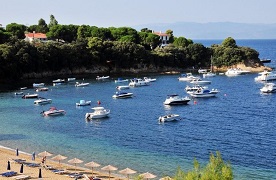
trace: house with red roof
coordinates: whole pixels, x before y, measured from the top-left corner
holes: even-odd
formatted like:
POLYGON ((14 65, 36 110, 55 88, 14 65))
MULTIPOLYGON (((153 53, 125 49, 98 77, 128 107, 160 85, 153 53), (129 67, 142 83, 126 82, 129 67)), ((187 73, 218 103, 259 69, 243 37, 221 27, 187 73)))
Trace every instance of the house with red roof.
POLYGON ((41 42, 45 42, 47 41, 47 37, 46 34, 42 33, 38 33, 32 32, 34 33, 26 33, 25 36, 25 41, 29 42, 33 42, 33 41, 37 40, 41 42))
POLYGON ((160 37, 161 44, 159 45, 162 47, 163 47, 168 45, 169 43, 169 41, 170 35, 168 34, 160 32, 162 31, 158 32, 154 32, 154 31, 152 32, 160 37))

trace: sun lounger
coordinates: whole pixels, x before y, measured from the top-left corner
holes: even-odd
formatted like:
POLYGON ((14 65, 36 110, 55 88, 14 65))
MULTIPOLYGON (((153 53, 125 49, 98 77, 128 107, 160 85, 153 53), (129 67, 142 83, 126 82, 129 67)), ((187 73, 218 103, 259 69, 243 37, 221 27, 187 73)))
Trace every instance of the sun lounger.
POLYGON ((18 180, 24 180, 32 178, 31 177, 27 175, 17 175, 19 176, 14 176, 11 178, 18 180))
POLYGON ((40 164, 36 163, 26 163, 26 166, 31 167, 40 167, 40 164))
POLYGON ((76 173, 72 173, 67 175, 72 178, 79 179, 83 177, 83 174, 76 173))
POLYGON ((5 172, 1 174, 2 176, 7 177, 9 177, 14 176, 18 173, 14 171, 7 171, 9 172, 5 172))
POLYGON ((24 159, 13 159, 10 161, 15 162, 21 164, 26 162, 26 160, 24 159))
POLYGON ((53 170, 51 171, 57 174, 64 174, 69 172, 66 170, 53 170))

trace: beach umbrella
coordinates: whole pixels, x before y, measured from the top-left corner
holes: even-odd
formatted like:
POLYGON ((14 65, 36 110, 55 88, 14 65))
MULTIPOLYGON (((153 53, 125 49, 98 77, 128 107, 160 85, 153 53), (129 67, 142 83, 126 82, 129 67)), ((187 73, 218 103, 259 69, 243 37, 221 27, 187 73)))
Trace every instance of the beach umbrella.
POLYGON ((39 169, 39 174, 38 178, 42 178, 42 172, 40 167, 39 169))
POLYGON ((50 159, 54 160, 59 161, 59 165, 60 165, 60 161, 64 160, 68 157, 64 156, 63 156, 59 154, 50 159))
POLYGON ((42 156, 44 157, 45 155, 47 157, 48 156, 52 156, 52 154, 50 152, 44 151, 42 152, 37 155, 42 156))
POLYGON ((148 172, 144 173, 139 175, 141 176, 145 179, 152 179, 156 177, 156 175, 154 175, 148 172))
POLYGON ((35 152, 33 152, 32 155, 32 160, 35 161, 35 152))
POLYGON ((118 168, 111 165, 108 165, 100 169, 105 170, 109 172, 109 178, 110 180, 110 175, 111 171, 114 171, 118 169, 118 168))
POLYGON ((20 173, 23 173, 23 164, 21 164, 20 173))
POLYGON ((83 161, 77 158, 74 158, 68 161, 68 162, 72 164, 75 164, 75 172, 76 170, 76 164, 79 164, 83 162, 83 161))
POLYGON ((124 169, 120 171, 118 171, 122 174, 126 174, 127 175, 127 179, 129 179, 129 175, 132 174, 136 173, 137 172, 129 168, 125 168, 127 169, 124 169))
POLYGON ((101 165, 93 161, 90 162, 85 164, 85 166, 93 168, 92 169, 92 176, 93 174, 93 169, 94 167, 98 167, 101 165))
POLYGON ((10 161, 8 161, 7 170, 11 170, 10 161))
POLYGON ((17 147, 16 150, 16 156, 19 156, 19 151, 17 147))

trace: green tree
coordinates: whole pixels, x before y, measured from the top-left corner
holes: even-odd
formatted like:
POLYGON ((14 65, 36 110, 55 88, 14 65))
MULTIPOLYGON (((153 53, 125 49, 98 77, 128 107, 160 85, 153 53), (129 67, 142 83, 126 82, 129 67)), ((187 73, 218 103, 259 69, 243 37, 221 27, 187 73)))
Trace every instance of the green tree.
POLYGON ((0 27, 0 44, 7 42, 12 35, 12 34, 6 31, 5 29, 0 27))
POLYGON ((186 47, 190 44, 193 44, 193 41, 191 40, 189 40, 184 37, 178 37, 177 39, 176 37, 173 43, 176 47, 186 47))
POLYGON ((27 28, 25 25, 14 23, 10 23, 12 24, 8 24, 6 27, 6 31, 11 33, 14 36, 19 39, 24 39, 25 37, 25 32, 27 28))
POLYGON ((222 43, 222 46, 232 48, 236 48, 237 47, 236 42, 232 37, 230 37, 226 38, 222 43))
POLYGON ((58 21, 55 19, 54 15, 50 15, 50 21, 48 27, 49 29, 54 26, 57 25, 58 25, 58 21))
POLYGON ((169 35, 169 43, 173 43, 174 38, 173 33, 173 31, 169 29, 170 30, 165 31, 167 32, 165 33, 169 35))
POLYGON ((78 27, 77 34, 77 39, 84 39, 90 37, 91 37, 91 27, 88 25, 82 25, 78 27))

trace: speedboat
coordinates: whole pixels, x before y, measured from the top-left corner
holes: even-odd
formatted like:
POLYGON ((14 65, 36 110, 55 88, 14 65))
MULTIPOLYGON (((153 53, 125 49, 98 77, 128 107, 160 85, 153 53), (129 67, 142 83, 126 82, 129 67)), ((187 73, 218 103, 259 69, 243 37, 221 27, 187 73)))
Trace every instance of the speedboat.
POLYGON ((85 118, 88 120, 102 118, 106 117, 110 114, 110 110, 108 109, 103 108, 105 107, 92 107, 94 108, 90 108, 94 110, 94 112, 88 113, 86 113, 85 118))
POLYGON ((88 83, 82 83, 76 82, 75 86, 78 87, 88 86, 90 84, 88 83))
POLYGON ((39 99, 34 101, 34 104, 39 105, 43 105, 52 103, 52 99, 40 98, 39 99))
POLYGON ((52 81, 54 83, 64 83, 65 81, 65 79, 57 79, 52 81))
POLYGON ((264 72, 260 72, 259 75, 260 76, 255 77, 255 81, 265 81, 276 80, 276 74, 272 72, 268 71, 262 71, 264 72))
POLYGON ((216 74, 211 72, 208 72, 203 74, 203 78, 214 77, 216 76, 216 74))
POLYGON ((199 79, 195 79, 189 82, 192 84, 201 85, 211 84, 211 81, 203 80, 199 79))
POLYGON ((193 76, 192 73, 188 73, 184 74, 181 74, 180 78, 179 76, 178 79, 180 81, 191 81, 195 79, 199 79, 199 77, 193 76))
POLYGON ((75 106, 86 106, 91 104, 91 101, 80 100, 80 102, 75 104, 77 105, 75 106))
POLYGON ((242 75, 250 73, 250 71, 243 70, 239 68, 232 68, 228 69, 225 73, 225 75, 230 76, 235 76, 242 75))
POLYGON ((115 84, 116 83, 128 82, 130 80, 126 79, 118 78, 119 79, 115 80, 115 84))
POLYGON ((149 82, 146 81, 140 78, 135 78, 130 80, 131 82, 129 84, 129 86, 136 87, 141 86, 145 86, 149 85, 149 82))
POLYGON ((59 110, 54 107, 52 107, 47 111, 42 111, 42 115, 45 116, 52 116, 65 115, 66 114, 65 110, 59 110))
POLYGON ((48 88, 47 87, 43 87, 41 88, 36 88, 35 92, 36 90, 36 92, 43 91, 48 91, 48 88))
POLYGON ((203 73, 207 73, 207 69, 200 69, 199 68, 198 73, 203 74, 203 73))
POLYGON ((144 80, 148 82, 155 82, 156 80, 156 78, 154 78, 144 77, 144 80))
POLYGON ((127 92, 117 92, 111 97, 116 98, 131 98, 133 95, 133 93, 127 92))
POLYGON ((22 96, 23 99, 38 98, 38 94, 28 94, 30 93, 27 94, 22 96))
POLYGON ((21 87, 20 90, 26 90, 28 88, 26 87, 21 87))
POLYGON ((67 78, 68 83, 69 82, 74 81, 77 79, 73 77, 69 78, 67 78))
POLYGON ((23 95, 23 92, 16 92, 13 94, 18 95, 23 95))
POLYGON ((263 93, 271 93, 276 92, 276 84, 274 83, 267 83, 259 90, 263 93))
POLYGON ((35 88, 36 87, 44 87, 45 85, 45 83, 33 83, 33 87, 35 88))
POLYGON ((127 86, 117 86, 116 89, 121 90, 125 89, 129 89, 131 87, 127 86))
POLYGON ((164 105, 181 105, 188 104, 188 103, 191 99, 188 97, 183 97, 185 98, 178 96, 180 95, 174 94, 172 95, 167 95, 167 97, 165 101, 164 100, 164 105))
POLYGON ((271 59, 267 59, 263 58, 265 59, 261 59, 259 60, 263 63, 270 63, 271 61, 271 59))
POLYGON ((96 80, 104 80, 109 78, 109 76, 100 76, 102 77, 98 76, 97 75, 96 80))
POLYGON ((193 97, 199 98, 202 97, 214 97, 219 91, 216 89, 208 90, 210 89, 204 89, 202 88, 197 91, 189 94, 193 97))
POLYGON ((159 122, 167 122, 172 121, 181 120, 180 115, 176 114, 171 114, 167 115, 161 116, 158 118, 159 122))
POLYGON ((185 91, 189 94, 193 93, 201 89, 206 89, 209 87, 205 86, 198 85, 192 86, 192 87, 187 85, 185 89, 185 91))

